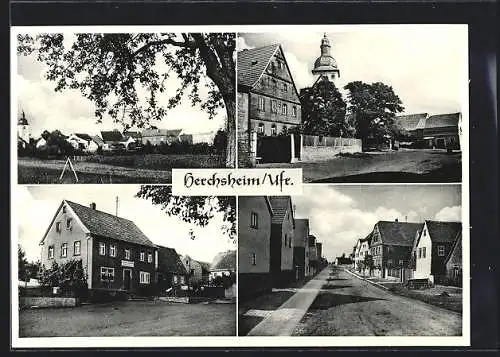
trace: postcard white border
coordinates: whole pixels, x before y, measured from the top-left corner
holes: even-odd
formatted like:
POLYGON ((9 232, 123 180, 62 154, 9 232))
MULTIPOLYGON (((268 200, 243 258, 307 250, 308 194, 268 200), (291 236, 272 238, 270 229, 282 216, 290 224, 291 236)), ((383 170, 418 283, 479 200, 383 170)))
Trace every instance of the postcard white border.
MULTIPOLYGON (((463 240, 463 291, 462 336, 339 336, 305 337, 253 337, 241 336, 221 337, 217 336, 203 337, 60 337, 40 338, 19 338, 19 316, 17 308, 11 308, 11 347, 20 349, 43 348, 130 347, 270 347, 334 347, 433 346, 470 346, 470 256, 469 185, 469 109, 468 24, 393 24, 389 25, 255 25, 247 26, 239 25, 215 26, 199 25, 177 26, 11 26, 11 47, 10 51, 11 67, 11 123, 17 123, 17 96, 18 90, 16 82, 17 72, 16 37, 20 32, 29 34, 54 32, 73 33, 77 32, 97 33, 126 32, 130 33, 145 32, 242 32, 267 32, 290 31, 295 28, 312 31, 342 32, 361 28, 385 28, 418 27, 425 26, 437 28, 444 27, 454 27, 463 32, 464 40, 467 44, 465 53, 457 54, 457 58, 462 61, 464 71, 467 75, 463 82, 462 114, 462 143, 467 143, 462 150, 462 208, 463 240)), ((11 140, 10 156, 11 160, 11 265, 12 269, 11 288, 12 307, 18 307, 17 279, 13 279, 17 274, 17 254, 18 220, 16 202, 12 195, 17 190, 17 149, 15 141, 11 140)), ((16 137, 16 125, 11 125, 11 139, 16 137)))

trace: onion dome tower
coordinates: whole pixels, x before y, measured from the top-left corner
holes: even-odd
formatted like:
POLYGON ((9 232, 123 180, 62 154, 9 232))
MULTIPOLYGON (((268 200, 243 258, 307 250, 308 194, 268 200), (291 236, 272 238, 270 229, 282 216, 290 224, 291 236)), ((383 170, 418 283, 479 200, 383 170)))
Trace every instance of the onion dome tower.
POLYGON ((314 63, 314 66, 312 70, 312 74, 318 77, 317 80, 322 77, 326 77, 329 81, 335 82, 336 78, 340 77, 340 72, 338 68, 336 60, 333 57, 330 52, 331 47, 328 39, 325 33, 321 41, 321 54, 314 63))

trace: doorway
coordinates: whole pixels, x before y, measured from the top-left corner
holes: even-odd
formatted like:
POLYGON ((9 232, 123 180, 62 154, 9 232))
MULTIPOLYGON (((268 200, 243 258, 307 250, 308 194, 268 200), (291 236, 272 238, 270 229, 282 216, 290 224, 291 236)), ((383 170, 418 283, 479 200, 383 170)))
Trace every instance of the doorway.
POLYGON ((123 274, 124 290, 130 290, 131 288, 132 273, 131 269, 123 269, 123 274))

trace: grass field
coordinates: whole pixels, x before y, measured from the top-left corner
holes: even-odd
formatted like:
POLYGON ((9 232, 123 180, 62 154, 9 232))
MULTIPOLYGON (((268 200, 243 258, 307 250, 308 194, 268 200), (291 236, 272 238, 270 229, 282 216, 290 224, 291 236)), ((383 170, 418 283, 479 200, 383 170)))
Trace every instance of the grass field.
MULTIPOLYGON (((165 155, 153 154, 151 155, 107 156, 91 156, 82 161, 76 161, 72 162, 78 178, 78 183, 94 183, 100 184, 111 183, 171 183, 171 168, 193 168, 223 167, 222 158, 214 155, 165 155)), ((22 157, 18 159, 18 184, 25 184, 77 183, 76 179, 72 171, 67 169, 60 181, 60 176, 65 164, 65 160, 46 160, 22 157)))

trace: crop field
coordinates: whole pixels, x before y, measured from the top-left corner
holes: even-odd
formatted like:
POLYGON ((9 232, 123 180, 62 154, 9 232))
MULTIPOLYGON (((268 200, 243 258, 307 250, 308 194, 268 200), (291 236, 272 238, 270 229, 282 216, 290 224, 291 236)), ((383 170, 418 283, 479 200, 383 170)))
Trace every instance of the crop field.
POLYGON ((52 159, 46 160, 22 157, 18 159, 18 184, 93 183, 99 184, 114 183, 171 183, 171 168, 210 168, 223 167, 223 158, 216 155, 170 155, 152 154, 146 155, 100 156, 96 155, 77 159, 72 162, 78 178, 78 183, 73 172, 67 167, 61 180, 60 176, 65 165, 65 159, 52 159))

